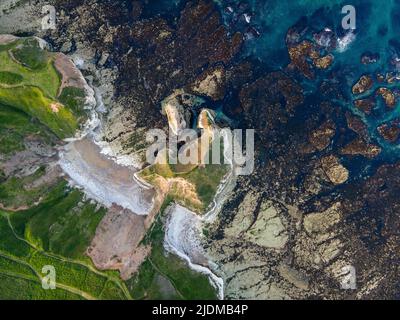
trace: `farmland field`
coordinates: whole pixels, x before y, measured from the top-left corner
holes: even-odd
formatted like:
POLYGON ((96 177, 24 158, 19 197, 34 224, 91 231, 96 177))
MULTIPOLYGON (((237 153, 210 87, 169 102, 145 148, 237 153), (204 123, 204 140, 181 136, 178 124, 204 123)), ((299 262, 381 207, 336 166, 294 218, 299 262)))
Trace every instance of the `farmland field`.
MULTIPOLYGON (((1 278, 0 285, 0 299, 16 298, 25 299, 103 299, 127 299, 131 298, 124 284, 116 274, 97 271, 83 253, 90 238, 90 234, 86 236, 67 225, 62 225, 67 219, 71 205, 81 199, 78 191, 66 194, 65 202, 59 200, 59 206, 56 211, 47 209, 54 198, 49 197, 43 206, 30 211, 15 213, 0 211, 0 274, 1 278), (41 286, 42 268, 49 265, 56 269, 57 290, 43 290, 41 286), (61 235, 68 234, 71 242, 65 241, 49 233, 49 229, 58 224, 61 235), (41 223, 36 222, 44 215, 49 219, 43 223, 44 227, 40 228, 41 223), (14 286, 7 285, 13 278, 17 280, 14 286), (81 245, 75 242, 84 241, 81 245)), ((92 204, 83 205, 82 211, 75 214, 82 214, 81 221, 87 225, 91 223, 96 227, 98 219, 102 216, 102 210, 98 211, 98 218, 94 215, 87 216, 88 211, 95 215, 92 204)), ((56 189, 53 193, 59 194, 60 190, 56 189)), ((91 233, 89 229, 85 232, 91 233)))

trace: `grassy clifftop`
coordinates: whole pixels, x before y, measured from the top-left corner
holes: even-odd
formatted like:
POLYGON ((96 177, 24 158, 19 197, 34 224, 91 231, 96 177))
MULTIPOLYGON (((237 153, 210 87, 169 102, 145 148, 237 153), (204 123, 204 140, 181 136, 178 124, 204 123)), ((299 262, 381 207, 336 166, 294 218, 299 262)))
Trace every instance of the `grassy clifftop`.
POLYGON ((62 77, 55 67, 54 62, 56 58, 56 54, 47 51, 41 48, 39 41, 35 38, 28 38, 24 39, 19 39, 11 43, 0 45, 0 105, 5 105, 20 110, 29 116, 36 119, 51 130, 57 137, 62 139, 68 137, 73 136, 79 125, 79 121, 82 115, 81 110, 83 106, 82 102, 84 95, 83 89, 70 87, 64 88, 61 87, 62 77), (80 109, 76 104, 81 103, 80 109))
MULTIPOLYGON (((139 177, 158 188, 164 191, 178 203, 197 213, 204 213, 209 207, 212 202, 223 179, 226 176, 230 169, 228 164, 211 164, 201 160, 212 159, 212 148, 211 144, 214 138, 213 130, 215 125, 212 111, 204 108, 200 113, 198 118, 197 129, 202 129, 202 137, 194 139, 190 143, 198 152, 196 156, 198 160, 188 164, 182 164, 178 160, 176 164, 171 164, 168 158, 168 152, 160 152, 158 156, 158 163, 153 164, 139 172, 139 177), (203 154, 202 139, 208 140, 210 144, 208 151, 203 154), (204 159, 200 158, 204 155, 204 159)), ((223 160, 223 144, 220 140, 220 156, 223 160)), ((171 124, 170 120, 174 117, 168 116, 170 128, 171 124)), ((180 149, 179 153, 185 152, 180 149)))
POLYGON ((0 156, 2 160, 0 164, 0 299, 130 299, 131 297, 125 285, 115 272, 102 272, 95 269, 85 252, 106 209, 86 199, 80 191, 68 187, 66 181, 56 173, 52 174, 52 166, 48 163, 54 151, 53 146, 61 138, 74 136, 82 116, 85 93, 82 88, 62 86, 62 74, 54 67, 57 54, 48 52, 40 47, 38 40, 32 38, 18 39, 11 43, 0 45, 0 156), (42 268, 47 265, 55 266, 57 274, 57 290, 43 290, 41 284, 42 268), (24 173, 24 166, 33 167, 24 173), (29 160, 27 165, 22 162, 29 160))

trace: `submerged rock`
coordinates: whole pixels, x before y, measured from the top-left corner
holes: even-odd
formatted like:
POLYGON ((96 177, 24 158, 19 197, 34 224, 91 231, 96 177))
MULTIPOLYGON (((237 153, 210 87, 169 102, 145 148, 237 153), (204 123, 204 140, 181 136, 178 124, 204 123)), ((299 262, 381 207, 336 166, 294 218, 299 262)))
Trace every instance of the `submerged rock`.
POLYGON ((380 58, 380 57, 379 53, 366 52, 362 54, 361 59, 361 63, 366 65, 368 64, 372 64, 377 62, 380 58))
POLYGON ((353 94, 357 94, 355 95, 361 94, 367 91, 372 88, 373 84, 373 80, 371 76, 367 75, 364 75, 360 77, 360 78, 354 85, 352 89, 353 94))
POLYGON ((376 94, 382 97, 384 101, 386 106, 391 109, 392 109, 395 107, 396 103, 396 98, 394 94, 390 89, 382 87, 382 88, 377 89, 376 94))
POLYGON ((378 131, 381 136, 387 141, 391 143, 395 143, 399 140, 400 134, 400 120, 394 120, 394 121, 387 123, 383 124, 377 128, 378 131))
POLYGON ((328 55, 318 58, 314 59, 313 62, 316 67, 320 69, 325 69, 329 68, 332 64, 334 59, 334 57, 332 54, 328 54, 328 55))
POLYGON ((316 130, 311 133, 309 137, 309 139, 311 143, 316 149, 320 151, 323 150, 328 147, 331 142, 331 140, 335 134, 336 130, 336 126, 334 122, 330 120, 329 120, 324 123, 316 130))
POLYGON ((291 61, 289 68, 294 67, 298 69, 306 77, 310 79, 314 79, 314 72, 313 67, 320 69, 326 69, 332 65, 334 58, 333 54, 328 54, 324 56, 321 55, 316 45, 308 40, 305 40, 300 43, 292 46, 289 46, 288 50, 291 61))
POLYGON ((368 140, 369 138, 368 130, 366 125, 360 117, 352 114, 351 112, 346 112, 345 115, 346 120, 348 128, 355 132, 356 133, 364 139, 368 140))
POLYGON ((372 111, 376 105, 376 102, 374 97, 370 97, 368 98, 356 100, 353 102, 356 107, 365 113, 365 114, 370 115, 372 111))
POLYGON ((361 155, 365 157, 370 159, 374 158, 380 154, 382 150, 379 146, 365 142, 364 140, 360 138, 356 138, 340 150, 340 153, 344 155, 361 155))
POLYGON ((324 171, 331 182, 336 185, 341 184, 342 184, 348 180, 349 176, 349 171, 342 165, 337 157, 333 155, 321 158, 321 165, 324 171))

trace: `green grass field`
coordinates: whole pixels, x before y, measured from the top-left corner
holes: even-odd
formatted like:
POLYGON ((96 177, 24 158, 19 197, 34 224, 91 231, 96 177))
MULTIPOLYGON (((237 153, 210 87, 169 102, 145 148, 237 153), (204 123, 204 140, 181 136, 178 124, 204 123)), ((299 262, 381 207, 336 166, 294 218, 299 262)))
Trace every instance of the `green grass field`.
POLYGON ((30 116, 39 120, 43 124, 47 126, 51 131, 59 137, 62 138, 73 136, 78 127, 78 123, 72 111, 62 106, 60 107, 58 112, 54 112, 51 107, 51 104, 56 103, 44 96, 42 91, 38 87, 28 86, 20 86, 13 88, 0 88, 0 104, 11 106, 24 112, 30 116))
POLYGON ((26 39, 23 43, 16 45, 12 50, 12 54, 15 59, 22 65, 31 70, 40 70, 45 68, 48 64, 51 58, 50 53, 44 53, 40 47, 38 42, 35 38, 26 39))
MULTIPOLYGON (((45 164, 28 176, 7 175, 0 168, 0 202, 6 209, 0 210, 0 299, 159 299, 214 299, 217 295, 206 277, 190 270, 186 263, 171 254, 166 257, 162 243, 164 234, 160 216, 145 240, 152 245, 151 255, 141 267, 139 272, 131 280, 123 282, 116 271, 100 271, 95 268, 86 251, 106 210, 94 202, 86 200, 82 192, 69 186, 63 178, 51 180, 36 187, 32 184, 47 173, 45 164), (47 265, 55 266, 57 290, 44 290, 41 285, 42 268, 47 265)), ((60 77, 53 64, 53 55, 42 50, 28 39, 21 39, 12 44, 0 45, 0 154, 3 159, 9 159, 17 152, 25 150, 28 137, 36 139, 48 146, 55 146, 61 138, 73 136, 78 128, 79 123, 85 116, 83 109, 85 95, 83 90, 70 87, 63 90, 59 96, 60 77), (54 112, 54 103, 60 103, 54 112)), ((185 178, 196 186, 200 198, 207 206, 224 172, 208 166, 185 173, 185 178)), ((169 197, 163 208, 174 198, 169 197)), ((172 176, 179 176, 172 172, 172 176)))
POLYGON ((28 210, 19 212, 10 212, 0 211, 0 299, 130 299, 131 297, 123 281, 113 272, 101 272, 95 269, 88 257, 85 256, 85 251, 94 235, 95 229, 106 211, 102 208, 96 209, 96 205, 82 199, 83 194, 76 190, 70 190, 63 181, 55 188, 54 188, 40 205, 28 210), (54 266, 56 272, 57 290, 44 290, 41 286, 42 268, 47 265, 54 266))
POLYGON ((64 88, 60 94, 61 76, 54 66, 54 62, 55 54, 42 50, 35 39, 31 38, 25 38, 6 45, 0 45, 0 109, 4 105, 20 110, 27 114, 31 118, 36 119, 41 123, 49 128, 57 137, 62 138, 73 136, 79 126, 79 122, 86 120, 86 115, 84 109, 84 98, 85 94, 82 89, 68 87, 70 88, 64 88))
POLYGON ((22 83, 23 79, 24 78, 20 75, 12 72, 5 71, 1 71, 0 74, 0 83, 6 85, 14 85, 22 83))
POLYGON ((85 117, 85 112, 83 108, 83 106, 85 102, 85 93, 83 89, 72 87, 65 87, 58 98, 58 99, 62 104, 70 109, 73 113, 75 115, 79 117, 85 117))
POLYGON ((0 195, 1 203, 6 207, 11 207, 16 208, 26 206, 30 206, 34 204, 42 196, 46 194, 51 186, 42 186, 38 188, 27 188, 28 185, 40 177, 44 174, 44 167, 41 167, 32 175, 21 178, 13 176, 0 182, 0 195))
MULTIPOLYGON (((138 273, 130 281, 123 282, 115 271, 100 272, 95 269, 85 252, 105 211, 102 207, 96 210, 95 205, 83 200, 82 195, 78 190, 70 190, 63 182, 52 190, 40 205, 21 212, 10 212, 0 211, 0 299, 164 299, 216 299, 216 293, 206 277, 189 269, 185 262, 173 255, 166 256, 163 246, 164 231, 161 214, 144 241, 152 244, 152 251, 150 256, 141 267, 138 273), (57 273, 57 290, 43 290, 41 286, 42 268, 47 265, 54 266, 57 273)), ((165 205, 173 200, 171 197, 165 205)))
POLYGON ((43 250, 55 253, 69 258, 78 259, 85 259, 85 251, 93 237, 97 226, 104 215, 106 210, 101 207, 97 209, 95 204, 83 200, 83 194, 77 189, 70 189, 66 186, 66 182, 62 181, 53 189, 48 192, 46 199, 37 206, 27 210, 13 214, 11 218, 16 231, 21 237, 24 237, 43 250))
MULTIPOLYGON (((4 50, 0 52, 0 71, 11 73, 18 76, 22 80, 18 82, 19 85, 32 86, 40 87, 48 98, 54 99, 57 97, 61 81, 60 77, 53 64, 53 60, 46 51, 40 50, 37 54, 43 55, 47 61, 42 67, 34 69, 30 69, 12 58, 9 50, 4 50)), ((0 75, 0 84, 7 85, 8 83, 2 81, 2 77, 0 75)), ((13 50, 11 48, 11 53, 15 54, 13 50)), ((17 44, 13 46, 19 45, 17 44)))
POLYGON ((175 173, 172 166, 168 164, 155 164, 145 169, 140 172, 140 177, 150 183, 155 184, 155 179, 158 175, 164 178, 183 178, 194 186, 198 198, 202 202, 199 204, 193 201, 180 191, 176 192, 173 188, 169 194, 177 202, 199 213, 204 213, 211 203, 222 180, 229 170, 227 165, 208 164, 203 167, 197 167, 186 173, 175 173))
POLYGON ((50 145, 53 145, 56 141, 56 136, 50 132, 47 128, 38 121, 35 121, 22 111, 5 105, 0 104, 0 153, 4 155, 9 155, 17 151, 21 151, 25 149, 24 142, 25 137, 30 136, 35 136, 41 139, 50 145))

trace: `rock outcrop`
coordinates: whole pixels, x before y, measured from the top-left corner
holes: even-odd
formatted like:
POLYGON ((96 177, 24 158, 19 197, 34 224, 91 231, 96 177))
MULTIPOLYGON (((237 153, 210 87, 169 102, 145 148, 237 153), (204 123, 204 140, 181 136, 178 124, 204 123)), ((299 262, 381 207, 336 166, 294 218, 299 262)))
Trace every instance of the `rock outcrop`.
POLYGON ((338 158, 334 156, 328 156, 321 159, 321 165, 324 171, 331 182, 336 185, 341 184, 347 181, 349 177, 349 171, 342 165, 340 163, 338 158))
POLYGON ((354 85, 352 88, 353 95, 354 94, 361 94, 367 91, 372 88, 373 84, 373 80, 371 76, 367 75, 364 75, 360 77, 360 78, 354 85))

